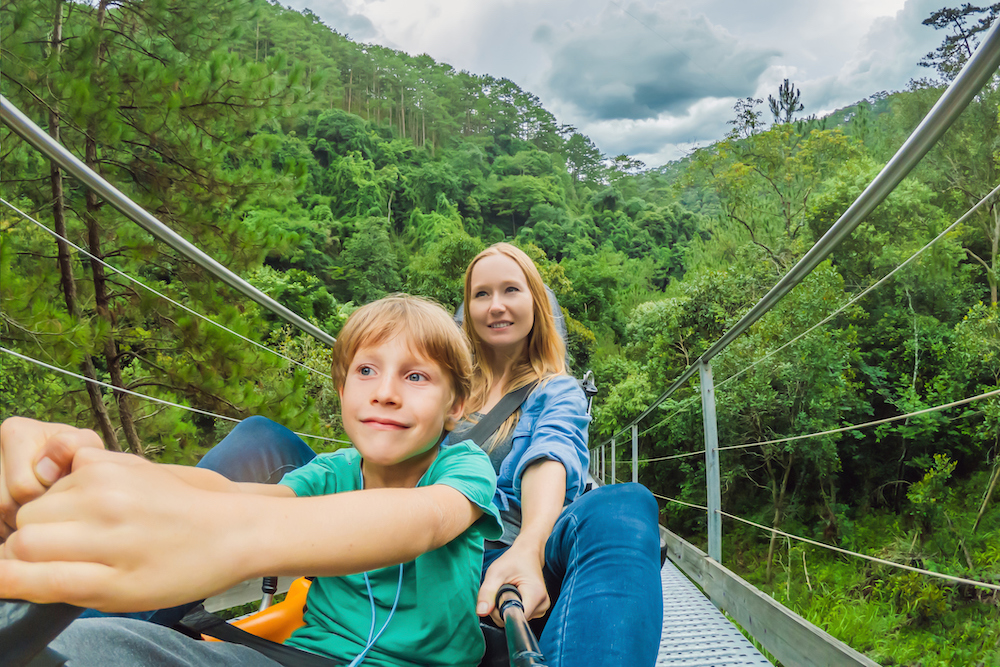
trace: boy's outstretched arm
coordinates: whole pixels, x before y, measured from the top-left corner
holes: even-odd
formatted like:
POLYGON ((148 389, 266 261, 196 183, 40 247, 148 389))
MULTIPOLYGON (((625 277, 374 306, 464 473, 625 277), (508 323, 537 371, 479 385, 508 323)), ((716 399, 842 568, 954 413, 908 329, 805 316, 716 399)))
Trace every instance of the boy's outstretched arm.
POLYGON ((134 457, 80 449, 74 458, 73 473, 57 481, 44 495, 20 508, 17 518, 18 529, 0 548, 0 597, 43 602, 61 601, 107 611, 136 611, 166 607, 213 595, 251 577, 275 574, 343 575, 405 562, 448 543, 467 529, 482 512, 457 490, 441 484, 413 489, 380 489, 309 498, 275 497, 210 490, 191 485, 169 469, 134 457))

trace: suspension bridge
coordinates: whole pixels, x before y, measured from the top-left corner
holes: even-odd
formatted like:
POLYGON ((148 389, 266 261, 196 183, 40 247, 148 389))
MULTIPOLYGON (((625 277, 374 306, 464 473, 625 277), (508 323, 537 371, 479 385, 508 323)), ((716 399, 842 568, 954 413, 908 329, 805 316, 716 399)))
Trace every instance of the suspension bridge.
MULTIPOLYGON (((704 456, 706 475, 706 506, 698 505, 663 496, 658 498, 707 513, 707 553, 661 527, 661 539, 667 558, 663 568, 664 625, 657 665, 715 666, 771 664, 757 646, 785 665, 877 665, 874 661, 810 623, 741 579, 722 564, 722 518, 844 555, 969 586, 1000 591, 1000 585, 938 573, 849 550, 768 527, 724 511, 721 502, 721 470, 719 453, 864 429, 930 412, 945 411, 1000 395, 1000 389, 919 411, 865 423, 837 427, 809 434, 739 445, 719 443, 715 392, 770 357, 795 344, 880 287, 964 221, 1000 196, 1000 185, 945 230, 876 283, 852 297, 832 313, 741 370, 715 385, 711 362, 800 283, 877 207, 921 160, 1000 67, 1000 21, 990 31, 956 79, 891 160, 829 230, 753 308, 668 386, 667 390, 611 438, 591 448, 591 475, 601 483, 618 483, 620 469, 630 468, 632 481, 638 481, 639 466, 704 456), (649 427, 648 422, 658 407, 697 374, 702 411, 705 447, 699 450, 655 458, 640 458, 639 438, 677 413, 649 427), (756 641, 756 647, 733 622, 756 641)), ((326 344, 335 342, 331 336, 240 278, 149 214, 46 134, 4 98, 0 97, 0 118, 10 129, 149 233, 248 298, 326 344)), ((5 206, 110 270, 201 319, 313 373, 326 374, 226 328, 89 254, 2 198, 5 206)), ((32 358, 1 346, 1 352, 107 388, 226 421, 238 420, 104 384, 32 358)), ((208 607, 220 608, 247 601, 249 585, 210 602, 208 607)))

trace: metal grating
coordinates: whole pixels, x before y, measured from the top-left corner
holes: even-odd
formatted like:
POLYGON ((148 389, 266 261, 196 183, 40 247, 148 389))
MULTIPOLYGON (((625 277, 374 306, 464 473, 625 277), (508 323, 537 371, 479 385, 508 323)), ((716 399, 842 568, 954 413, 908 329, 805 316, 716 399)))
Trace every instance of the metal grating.
POLYGON ((685 667, 770 666, 771 664, 713 604, 710 600, 667 559, 661 572, 664 606, 664 620, 659 652, 655 665, 660 666, 685 667))

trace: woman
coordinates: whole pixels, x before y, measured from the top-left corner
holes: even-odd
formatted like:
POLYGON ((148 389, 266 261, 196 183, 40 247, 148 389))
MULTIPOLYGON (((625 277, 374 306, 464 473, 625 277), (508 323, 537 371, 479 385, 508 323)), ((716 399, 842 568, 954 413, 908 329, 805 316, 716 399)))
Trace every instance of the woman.
POLYGON ((463 327, 472 342, 475 365, 469 422, 456 428, 449 439, 457 441, 506 394, 534 381, 538 383, 519 408, 484 445, 498 475, 497 504, 504 522, 504 534, 497 543, 487 543, 477 613, 499 620, 492 604, 498 587, 506 582, 519 586, 528 618, 542 618, 540 645, 549 665, 651 665, 655 662, 662 623, 657 506, 651 494, 639 484, 605 486, 583 495, 588 465, 586 401, 578 383, 566 374, 564 344, 556 331, 543 281, 527 254, 507 243, 497 243, 475 257, 466 271, 463 327))

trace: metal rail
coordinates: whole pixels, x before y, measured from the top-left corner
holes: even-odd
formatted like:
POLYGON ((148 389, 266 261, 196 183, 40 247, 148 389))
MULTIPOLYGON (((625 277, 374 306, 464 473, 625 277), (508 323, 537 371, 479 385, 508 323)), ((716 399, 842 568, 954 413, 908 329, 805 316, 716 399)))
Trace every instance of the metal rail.
POLYGON ((100 196, 123 214, 155 237, 204 269, 214 276, 271 312, 322 342, 332 346, 336 339, 254 287, 192 244, 142 208, 62 146, 34 123, 0 94, 0 119, 13 131, 24 140, 100 196))
POLYGON ((892 191, 911 171, 949 128, 979 91, 1000 67, 1000 21, 996 21, 983 41, 952 83, 899 150, 864 191, 827 232, 758 303, 715 343, 686 369, 648 408, 613 435, 619 435, 640 422, 698 371, 702 363, 707 363, 772 308, 826 258, 892 191))

